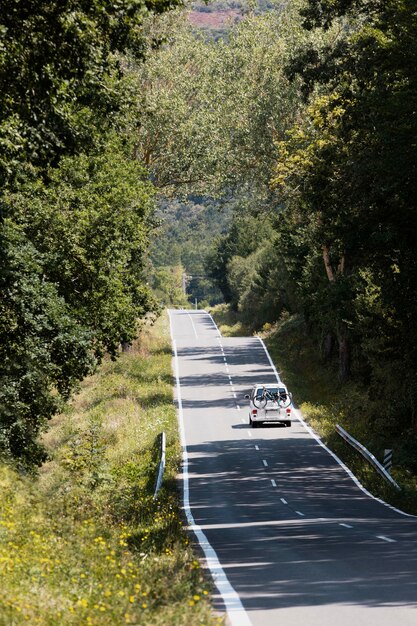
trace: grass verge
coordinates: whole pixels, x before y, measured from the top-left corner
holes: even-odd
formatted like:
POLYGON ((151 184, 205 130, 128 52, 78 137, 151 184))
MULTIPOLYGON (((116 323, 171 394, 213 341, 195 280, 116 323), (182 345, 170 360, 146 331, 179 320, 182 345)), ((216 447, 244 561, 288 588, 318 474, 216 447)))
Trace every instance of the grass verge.
MULTIPOLYGON (((366 390, 357 383, 352 382, 341 386, 338 382, 333 366, 327 366, 320 361, 317 347, 306 333, 302 317, 285 314, 275 325, 266 324, 260 334, 264 339, 276 368, 291 391, 305 419, 331 450, 335 452, 354 473, 366 489, 376 496, 406 512, 417 515, 417 476, 406 463, 397 462, 391 472, 393 477, 401 487, 401 492, 397 491, 384 480, 363 457, 338 435, 334 426, 338 423, 363 444, 381 461, 383 457, 384 448, 394 449, 394 463, 397 449, 403 445, 401 441, 386 437, 385 433, 375 428, 367 413, 367 401, 366 390)), ((224 337, 253 334, 239 322, 238 314, 229 311, 225 304, 210 310, 224 337)))
POLYGON ((50 459, 36 476, 22 476, 5 464, 0 465, 0 625, 11 626, 27 623, 48 626, 80 624, 102 626, 128 624, 188 626, 217 624, 222 621, 213 616, 209 598, 210 590, 183 527, 176 479, 180 458, 176 413, 172 399, 171 352, 167 318, 163 316, 154 327, 143 330, 131 353, 122 354, 117 362, 105 361, 99 371, 83 383, 81 389, 64 414, 56 417, 44 437, 50 459), (164 483, 157 499, 152 499, 159 459, 157 440, 163 430, 167 437, 167 462, 164 483))

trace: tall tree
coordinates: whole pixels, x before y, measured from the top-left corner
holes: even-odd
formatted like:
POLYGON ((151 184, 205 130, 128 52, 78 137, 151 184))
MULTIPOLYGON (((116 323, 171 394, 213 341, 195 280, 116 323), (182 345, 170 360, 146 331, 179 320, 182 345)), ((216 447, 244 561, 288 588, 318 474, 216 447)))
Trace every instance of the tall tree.
POLYGON ((152 189, 141 166, 137 161, 127 133, 127 112, 131 104, 131 92, 124 78, 120 54, 127 51, 137 58, 143 54, 144 38, 141 25, 146 12, 162 12, 178 3, 174 0, 94 0, 65 0, 51 3, 45 0, 0 0, 0 351, 0 444, 2 451, 30 464, 42 461, 43 453, 36 436, 74 387, 108 350, 114 356, 119 343, 134 338, 136 319, 155 307, 143 277, 144 255, 152 222, 152 189))
POLYGON ((132 67, 133 80, 137 81, 137 91, 143 95, 138 101, 141 123, 136 134, 138 151, 151 170, 155 184, 163 192, 221 193, 235 191, 257 194, 264 199, 270 196, 269 182, 275 159, 274 143, 292 123, 297 107, 299 94, 297 84, 291 83, 285 75, 284 68, 295 39, 308 36, 301 29, 299 16, 296 10, 298 0, 284 11, 278 10, 259 16, 249 15, 238 25, 232 28, 226 41, 213 42, 195 35, 190 26, 183 22, 165 34, 167 41, 147 63, 138 68, 132 67))
POLYGON ((56 163, 62 154, 73 154, 92 145, 101 133, 112 125, 115 112, 121 107, 121 99, 117 81, 120 77, 121 67, 116 54, 129 49, 138 57, 142 56, 144 41, 141 26, 146 12, 160 13, 178 4, 178 0, 95 0, 91 2, 83 0, 62 0, 55 2, 44 0, 0 0, 0 142, 2 156, 0 163, 0 185, 15 178, 24 163, 43 167, 56 163))
MULTIPOLYGON (((414 331, 417 312, 415 298, 417 279, 414 249, 416 234, 416 136, 417 76, 415 71, 417 23, 414 3, 410 0, 339 1, 311 0, 304 11, 305 27, 312 28, 340 24, 339 39, 333 47, 305 48, 297 54, 289 71, 304 79, 305 93, 314 99, 305 120, 296 125, 286 141, 279 145, 280 158, 275 182, 295 208, 292 213, 301 229, 309 226, 309 245, 305 267, 314 267, 307 259, 323 257, 320 281, 327 277, 329 294, 316 309, 317 316, 333 303, 337 323, 343 330, 342 340, 352 338, 360 346, 362 359, 370 366, 371 389, 381 398, 381 389, 389 393, 396 387, 400 399, 395 410, 402 423, 416 424, 416 403, 417 389, 414 381, 417 364, 414 331), (396 364, 395 373, 391 371, 392 363, 396 364)), ((308 282, 313 285, 313 274, 308 282)))

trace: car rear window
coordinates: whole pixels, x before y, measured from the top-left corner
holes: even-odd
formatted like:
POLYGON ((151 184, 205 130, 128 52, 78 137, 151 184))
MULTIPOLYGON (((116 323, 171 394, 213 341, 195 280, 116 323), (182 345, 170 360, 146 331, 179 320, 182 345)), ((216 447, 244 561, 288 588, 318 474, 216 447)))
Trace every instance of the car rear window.
MULTIPOLYGON (((272 394, 275 394, 279 393, 281 395, 286 395, 288 391, 284 388, 272 387, 266 387, 267 391, 272 394)), ((263 388, 258 388, 256 391, 256 397, 258 398, 262 397, 263 393, 263 388)))

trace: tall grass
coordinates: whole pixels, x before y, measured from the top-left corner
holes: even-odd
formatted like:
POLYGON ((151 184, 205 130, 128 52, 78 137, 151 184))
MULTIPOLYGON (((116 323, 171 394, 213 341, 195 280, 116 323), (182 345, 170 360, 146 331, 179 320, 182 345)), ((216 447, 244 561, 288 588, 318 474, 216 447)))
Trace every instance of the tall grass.
POLYGON ((172 396, 171 353, 167 321, 165 316, 154 327, 143 330, 132 351, 123 355, 115 362, 107 360, 96 374, 84 382, 78 394, 63 414, 55 418, 44 438, 49 454, 49 460, 36 475, 20 475, 10 466, 0 464, 0 624, 6 626, 25 624, 40 624, 45 626, 90 624, 100 626, 128 624, 142 624, 151 626, 214 624, 222 620, 213 616, 209 600, 210 590, 183 526, 176 479, 180 461, 176 416, 172 396), (158 463, 158 436, 163 430, 167 437, 167 463, 163 486, 155 501, 153 495, 158 463))

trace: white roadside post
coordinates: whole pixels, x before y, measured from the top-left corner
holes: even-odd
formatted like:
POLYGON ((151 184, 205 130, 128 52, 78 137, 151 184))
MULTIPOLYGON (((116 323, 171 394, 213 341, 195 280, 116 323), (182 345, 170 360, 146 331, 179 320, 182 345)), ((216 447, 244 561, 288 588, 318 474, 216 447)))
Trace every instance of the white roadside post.
POLYGON ((155 489, 153 498, 155 499, 161 487, 162 483, 165 466, 166 439, 165 432, 162 432, 161 437, 161 457, 159 465, 158 475, 155 489))
POLYGON ((390 473, 392 465, 392 463, 393 453, 391 449, 385 449, 384 452, 384 458, 383 465, 385 469, 388 473, 390 473))

